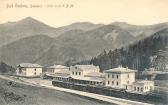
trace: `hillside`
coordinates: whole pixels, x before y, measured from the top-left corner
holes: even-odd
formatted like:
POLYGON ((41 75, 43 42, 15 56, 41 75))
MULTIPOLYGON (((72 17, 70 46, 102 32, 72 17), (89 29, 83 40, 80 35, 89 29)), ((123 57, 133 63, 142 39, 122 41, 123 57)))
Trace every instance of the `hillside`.
POLYGON ((69 61, 71 61, 73 63, 79 62, 80 61, 85 60, 85 56, 84 55, 81 51, 76 48, 70 47, 66 47, 58 45, 55 45, 51 46, 49 50, 42 55, 33 62, 46 66, 49 65, 59 64, 63 64, 69 61))
POLYGON ((69 60, 72 60, 76 62, 80 61, 85 59, 85 56, 79 51, 75 48, 71 47, 67 47, 56 44, 54 39, 45 35, 37 35, 35 36, 27 37, 16 41, 4 46, 0 48, 0 57, 1 61, 5 62, 13 66, 15 66, 23 62, 27 62, 36 63, 43 65, 62 64, 69 60))
POLYGON ((100 66, 101 70, 104 70, 116 67, 120 65, 131 68, 131 69, 144 70, 147 68, 151 68, 152 67, 156 69, 157 70, 164 70, 166 64, 168 64, 168 59, 167 55, 168 49, 168 28, 166 28, 155 33, 149 37, 145 38, 145 39, 133 44, 126 47, 120 49, 116 49, 112 51, 107 52, 105 51, 101 53, 101 54, 94 58, 89 61, 92 64, 100 66))
POLYGON ((145 38, 146 37, 150 37, 148 36, 152 35, 157 32, 165 28, 168 28, 168 22, 162 23, 151 25, 132 25, 125 22, 115 22, 111 24, 113 24, 113 25, 121 27, 121 28, 126 30, 131 34, 134 36, 135 36, 139 39, 145 38))
MULTIPOLYGON (((104 25, 102 24, 95 24, 88 22, 75 22, 77 23, 73 23, 71 24, 66 26, 58 27, 56 33, 58 36, 65 33, 70 31, 73 30, 78 30, 87 31, 95 29, 100 27, 104 25)), ((55 37, 57 37, 56 35, 55 37)))
POLYGON ((2 61, 13 66, 15 66, 19 64, 19 63, 26 62, 32 62, 45 52, 53 43, 54 41, 53 39, 47 36, 43 35, 37 35, 35 36, 29 37, 21 39, 6 45, 1 47, 0 50, 0 57, 1 61, 2 61))
POLYGON ((92 30, 84 32, 78 31, 77 30, 72 32, 73 31, 69 32, 69 31, 63 34, 56 38, 56 43, 67 47, 73 47, 79 50, 85 55, 87 59, 92 57, 93 56, 97 55, 103 51, 103 49, 109 50, 114 48, 124 46, 129 44, 135 40, 135 38, 130 34, 126 31, 122 29, 119 27, 111 25, 106 25, 99 28, 92 30))

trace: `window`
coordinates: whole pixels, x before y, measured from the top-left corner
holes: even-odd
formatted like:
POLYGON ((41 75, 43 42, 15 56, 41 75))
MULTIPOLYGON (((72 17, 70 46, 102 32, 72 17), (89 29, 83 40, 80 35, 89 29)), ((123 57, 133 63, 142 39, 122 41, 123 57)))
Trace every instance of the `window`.
POLYGON ((129 79, 129 75, 128 73, 128 77, 129 79))
POLYGON ((118 80, 116 83, 118 87, 118 80))
POLYGON ((141 88, 141 92, 143 92, 143 88, 141 88))
POLYGON ((114 81, 112 81, 112 85, 114 85, 114 81))
POLYGON ((36 69, 33 70, 36 71, 36 69))
POLYGON ((134 87, 134 91, 136 91, 136 87, 134 87))
POLYGON ((77 69, 77 67, 74 68, 77 69))
POLYGON ((81 75, 81 72, 79 72, 79 75, 81 75))
POLYGON ((127 86, 126 84, 126 88, 127 90, 127 86))
POLYGON ((74 72, 71 73, 74 75, 74 72))
POLYGON ((76 74, 77 76, 77 71, 76 74))
POLYGON ((108 75, 108 79, 110 77, 109 73, 108 75))
POLYGON ((108 83, 109 84, 110 84, 109 80, 108 83))
POLYGON ((116 75, 117 80, 118 79, 118 75, 116 75))
POLYGON ((36 75, 36 72, 34 72, 34 75, 36 75))
POLYGON ((137 91, 139 91, 139 87, 137 87, 137 91))
POLYGON ((112 78, 114 78, 114 74, 112 74, 112 78))

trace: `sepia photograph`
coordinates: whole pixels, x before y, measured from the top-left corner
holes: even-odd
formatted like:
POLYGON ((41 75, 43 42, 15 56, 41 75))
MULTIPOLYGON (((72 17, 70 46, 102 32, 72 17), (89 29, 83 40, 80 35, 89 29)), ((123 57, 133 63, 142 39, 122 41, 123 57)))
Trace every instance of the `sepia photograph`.
POLYGON ((168 105, 168 11, 168 0, 0 0, 0 105, 168 105))

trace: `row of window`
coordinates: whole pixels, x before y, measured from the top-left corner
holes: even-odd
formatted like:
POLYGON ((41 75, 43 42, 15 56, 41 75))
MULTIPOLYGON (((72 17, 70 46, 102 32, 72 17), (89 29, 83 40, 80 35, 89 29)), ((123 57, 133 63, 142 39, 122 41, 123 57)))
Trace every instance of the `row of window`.
MULTIPOLYGON (((114 78, 115 78, 115 73, 114 75, 113 73, 111 77, 114 78)), ((119 77, 120 76, 116 74, 116 78, 118 79, 119 77)), ((110 74, 108 74, 108 79, 109 77, 110 79, 110 74)), ((129 78, 129 74, 128 73, 127 78, 129 78)))
POLYGON ((148 86, 145 86, 145 90, 149 89, 148 88, 148 86))
POLYGON ((81 75, 81 72, 72 72, 72 75, 81 75))
MULTIPOLYGON (((139 91, 143 92, 143 88, 138 87, 134 87, 134 91, 139 91)), ((147 87, 146 85, 144 89, 145 90, 149 89, 148 85, 147 87)), ((152 90, 152 87, 151 88, 152 90)))
MULTIPOLYGON (((115 73, 114 75, 113 73, 111 77, 114 78, 115 78, 115 73)), ((117 80, 119 77, 119 75, 116 75, 117 80)), ((108 74, 108 79, 109 77, 110 79, 110 74, 108 74)))
POLYGON ((97 84, 101 84, 101 82, 98 82, 90 81, 90 84, 95 84, 93 85, 97 84))
MULTIPOLYGON (((111 83, 113 85, 115 85, 115 82, 113 80, 111 83)), ((117 87, 119 83, 118 82, 117 80, 116 83, 117 87)), ((110 84, 110 81, 108 81, 108 86, 110 84)))
POLYGON ((68 80, 68 78, 57 77, 54 79, 59 80, 68 80))
POLYGON ((143 92, 143 88, 138 87, 134 87, 134 91, 138 91, 139 93, 139 91, 143 92))

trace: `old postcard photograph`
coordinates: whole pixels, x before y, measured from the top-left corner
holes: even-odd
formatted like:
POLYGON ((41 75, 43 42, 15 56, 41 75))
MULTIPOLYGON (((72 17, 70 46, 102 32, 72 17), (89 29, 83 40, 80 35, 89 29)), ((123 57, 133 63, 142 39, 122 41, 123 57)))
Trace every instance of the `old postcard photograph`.
POLYGON ((168 11, 168 0, 0 0, 0 105, 168 105, 168 11))

